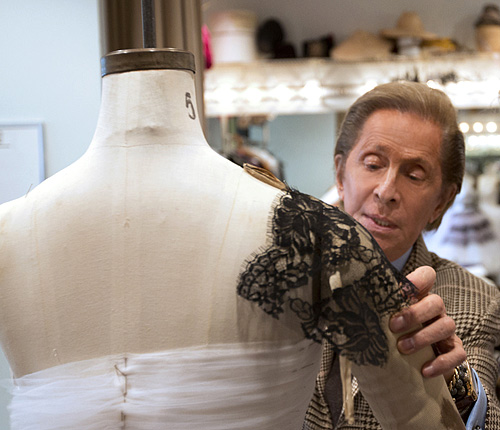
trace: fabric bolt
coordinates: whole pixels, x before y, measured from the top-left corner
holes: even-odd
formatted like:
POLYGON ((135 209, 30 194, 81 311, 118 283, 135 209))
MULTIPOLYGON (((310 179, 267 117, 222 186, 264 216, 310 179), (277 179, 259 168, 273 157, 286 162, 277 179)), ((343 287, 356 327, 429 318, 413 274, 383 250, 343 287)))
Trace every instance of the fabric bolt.
MULTIPOLYGON (((495 387, 499 368, 492 354, 494 346, 500 344, 500 293, 498 288, 474 276, 457 264, 441 258, 427 250, 422 237, 420 237, 415 244, 402 273, 407 274, 421 266, 427 265, 433 267, 437 276, 435 285, 431 291, 442 296, 449 316, 453 318, 456 324, 456 333, 463 342, 469 363, 477 373, 487 397, 488 406, 485 423, 485 430, 495 430, 500 428, 500 405, 495 393, 495 387)), ((329 373, 336 354, 328 344, 324 343, 324 349, 320 371, 317 378, 315 392, 307 412, 303 428, 308 430, 327 429, 382 429, 381 425, 375 417, 368 403, 362 395, 363 385, 353 380, 353 386, 356 424, 349 425, 342 414, 337 422, 333 423, 325 392, 329 373)))

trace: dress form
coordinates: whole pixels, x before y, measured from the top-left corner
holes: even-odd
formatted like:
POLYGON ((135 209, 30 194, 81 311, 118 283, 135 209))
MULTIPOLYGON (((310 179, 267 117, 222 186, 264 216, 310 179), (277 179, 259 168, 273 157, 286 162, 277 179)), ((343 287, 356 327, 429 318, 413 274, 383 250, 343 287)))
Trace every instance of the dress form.
MULTIPOLYGON (((15 377, 64 363, 124 352, 139 353, 203 344, 241 341, 234 290, 238 272, 244 259, 265 241, 269 206, 279 191, 243 173, 242 169, 215 153, 206 142, 196 112, 192 63, 187 53, 171 50, 139 51, 108 54, 107 71, 102 83, 102 102, 96 132, 87 152, 73 164, 47 180, 26 196, 2 206, 1 309, 1 340, 15 377)), ((272 321, 268 332, 257 330, 250 334, 245 323, 244 336, 263 340, 282 335, 272 321)))

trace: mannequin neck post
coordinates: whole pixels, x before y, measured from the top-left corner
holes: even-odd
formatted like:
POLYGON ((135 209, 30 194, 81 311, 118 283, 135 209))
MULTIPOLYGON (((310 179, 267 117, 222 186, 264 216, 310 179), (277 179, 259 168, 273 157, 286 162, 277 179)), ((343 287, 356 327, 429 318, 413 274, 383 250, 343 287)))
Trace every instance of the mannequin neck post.
POLYGON ((118 145, 122 146, 133 145, 180 143, 191 144, 206 144, 198 115, 194 78, 194 61, 191 54, 184 51, 168 50, 131 50, 112 53, 103 58, 102 67, 103 72, 101 105, 98 122, 92 145, 118 145))

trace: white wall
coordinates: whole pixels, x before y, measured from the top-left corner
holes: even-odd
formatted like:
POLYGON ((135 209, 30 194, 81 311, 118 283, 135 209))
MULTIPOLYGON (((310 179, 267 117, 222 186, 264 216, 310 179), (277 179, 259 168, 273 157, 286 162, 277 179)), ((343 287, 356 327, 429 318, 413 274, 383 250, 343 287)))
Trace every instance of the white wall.
MULTIPOLYGON (((75 160, 84 152, 92 138, 97 118, 100 98, 100 80, 98 18, 98 0, 18 0, 0 2, 0 123, 33 122, 42 121, 44 128, 45 154, 45 175, 50 176, 75 160)), ((4 389, 0 389, 0 430, 9 429, 6 407, 9 398, 4 389)), ((0 378, 9 378, 10 372, 5 357, 0 353, 0 378)))
POLYGON ((302 115, 278 116, 270 124, 270 135, 269 150, 284 163, 285 179, 288 185, 310 195, 320 198, 334 182, 334 170, 333 151, 335 140, 336 126, 336 119, 334 114, 323 114, 319 115, 302 115))
POLYGON ((42 121, 44 128, 45 158, 45 175, 50 176, 75 160, 84 152, 93 136, 100 100, 100 64, 98 18, 98 0, 18 0, 0 2, 0 26, 2 36, 0 40, 0 122, 25 122, 42 121))

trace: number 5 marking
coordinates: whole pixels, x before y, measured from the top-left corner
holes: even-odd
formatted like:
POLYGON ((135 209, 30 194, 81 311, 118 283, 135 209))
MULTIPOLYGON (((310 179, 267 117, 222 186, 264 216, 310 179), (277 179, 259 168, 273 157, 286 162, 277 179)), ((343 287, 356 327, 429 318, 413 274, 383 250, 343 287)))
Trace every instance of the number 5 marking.
POLYGON ((187 91, 185 95, 186 99, 186 108, 191 108, 191 112, 189 113, 189 117, 194 120, 195 118, 196 120, 196 114, 195 112, 193 103, 191 99, 191 94, 188 92, 187 91))

